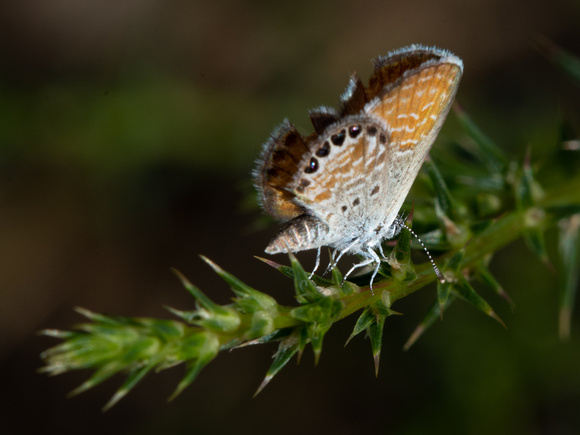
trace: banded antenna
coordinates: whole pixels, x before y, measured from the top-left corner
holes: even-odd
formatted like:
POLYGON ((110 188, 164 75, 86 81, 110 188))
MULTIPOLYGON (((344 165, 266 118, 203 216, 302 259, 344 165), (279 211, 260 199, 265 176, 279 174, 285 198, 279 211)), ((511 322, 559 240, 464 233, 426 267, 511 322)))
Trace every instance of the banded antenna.
POLYGON ((402 227, 406 229, 416 238, 423 248, 429 259, 431 263, 437 277, 441 283, 441 284, 445 283, 445 280, 443 275, 440 271, 439 269, 436 265, 429 251, 423 242, 415 232, 402 221, 400 223, 402 227))

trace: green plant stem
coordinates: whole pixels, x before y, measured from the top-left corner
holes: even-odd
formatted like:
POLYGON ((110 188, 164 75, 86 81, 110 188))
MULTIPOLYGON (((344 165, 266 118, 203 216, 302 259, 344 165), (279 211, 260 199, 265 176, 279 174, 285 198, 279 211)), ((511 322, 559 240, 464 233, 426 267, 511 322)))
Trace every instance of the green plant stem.
MULTIPOLYGON (((464 246, 465 252, 460 264, 459 270, 468 270, 478 264, 484 258, 521 237, 526 224, 527 218, 524 213, 513 211, 500 217, 488 228, 475 236, 464 246)), ((362 289, 363 291, 341 298, 344 306, 339 318, 343 319, 373 303, 381 299, 388 300, 391 304, 400 299, 411 294, 437 279, 430 264, 426 262, 416 266, 416 279, 410 282, 405 282, 389 280, 376 283, 373 287, 374 295, 367 286, 362 289)), ((539 202, 538 207, 580 206, 580 176, 576 176, 563 185, 546 192, 544 199, 539 202)), ((299 325, 301 322, 297 319, 290 316, 291 307, 284 307, 275 320, 275 325, 277 329, 287 328, 299 325)), ((541 225, 544 230, 554 226, 557 220, 553 213, 546 212, 542 219, 541 225)), ((440 259, 449 259, 460 249, 455 249, 444 254, 440 259)), ((225 343, 236 337, 222 337, 221 343, 225 343)))
MULTIPOLYGON (((322 338, 332 323, 349 316, 362 309, 383 307, 386 313, 372 312, 369 330, 374 331, 375 343, 380 343, 383 322, 394 302, 417 291, 437 279, 430 263, 426 262, 416 266, 413 280, 401 280, 387 278, 375 283, 372 292, 368 286, 347 294, 348 282, 340 293, 336 288, 328 287, 319 293, 299 264, 295 260, 292 269, 302 275, 300 283, 312 286, 303 293, 304 301, 298 306, 281 306, 268 296, 246 286, 210 262, 216 271, 236 290, 237 302, 227 306, 216 305, 185 279, 184 283, 198 301, 198 310, 190 312, 176 312, 186 322, 140 318, 110 317, 83 310, 79 310, 93 322, 80 325, 77 332, 50 330, 43 333, 65 341, 46 351, 43 356, 46 362, 43 371, 52 374, 84 368, 95 368, 95 374, 74 392, 85 391, 120 371, 129 371, 129 377, 106 407, 111 406, 127 393, 145 374, 155 368, 162 370, 180 362, 186 362, 188 371, 172 397, 178 394, 192 382, 202 369, 221 351, 241 345, 281 340, 275 360, 259 390, 264 387, 292 356, 303 351, 308 338, 312 344, 317 359, 320 354, 322 338), (336 291, 335 296, 327 297, 330 291, 336 291)), ((450 266, 443 270, 446 279, 451 283, 457 282, 462 295, 469 295, 472 303, 474 293, 465 279, 473 271, 478 271, 484 259, 529 232, 543 232, 555 226, 561 219, 580 212, 580 175, 576 175, 563 185, 546 191, 541 199, 533 201, 529 207, 506 213, 492 222, 482 232, 476 232, 466 244, 449 251, 435 261, 450 266)), ((503 324, 485 301, 474 301, 478 308, 503 324)), ((380 344, 372 348, 377 368, 380 355, 380 344)))
MULTIPOLYGON (((526 217, 523 213, 514 211, 499 218, 487 229, 470 240, 465 247, 465 254, 460 265, 460 270, 468 269, 475 266, 486 256, 511 243, 521 237, 526 224, 526 217)), ((426 262, 416 267, 417 278, 412 282, 405 282, 387 281, 374 285, 374 295, 369 291, 365 291, 343 298, 345 306, 339 318, 344 318, 375 301, 385 297, 384 292, 388 293, 387 299, 392 303, 420 289, 429 283, 436 280, 430 264, 426 262)), ((539 207, 580 206, 580 175, 571 179, 565 184, 547 192, 538 205, 539 207)), ((546 212, 542 219, 542 226, 544 230, 554 226, 557 220, 553 213, 546 212)), ((458 251, 457 249, 444 254, 442 258, 450 258, 458 251)))

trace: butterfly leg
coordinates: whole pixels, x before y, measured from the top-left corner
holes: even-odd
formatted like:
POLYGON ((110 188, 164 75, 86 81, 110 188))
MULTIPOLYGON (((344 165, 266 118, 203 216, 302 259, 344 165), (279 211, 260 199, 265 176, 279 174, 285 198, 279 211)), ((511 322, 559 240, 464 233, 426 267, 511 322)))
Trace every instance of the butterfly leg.
POLYGON ((324 274, 328 273, 331 268, 338 264, 339 261, 345 253, 347 253, 358 241, 358 239, 355 239, 351 244, 344 249, 336 256, 338 250, 333 251, 331 262, 327 268, 324 274))
POLYGON ((383 250, 382 243, 379 243, 378 246, 379 251, 382 261, 387 261, 387 258, 386 258, 383 250))
POLYGON ((376 263, 376 266, 370 280, 370 290, 374 295, 372 285, 377 274, 380 268, 381 260, 377 253, 370 249, 365 253, 369 255, 369 257, 360 263, 354 264, 352 268, 348 271, 343 280, 343 284, 351 273, 358 268, 360 268, 372 263, 376 263))
POLYGON ((353 271, 357 269, 365 266, 374 262, 375 260, 372 258, 367 258, 361 262, 353 265, 351 269, 347 272, 343 279, 343 285, 345 281, 346 281, 348 277, 353 271))
POLYGON ((321 248, 320 246, 317 251, 317 254, 314 268, 309 277, 311 280, 314 275, 320 264, 321 248))
MULTIPOLYGON (((368 253, 372 256, 374 256, 374 261, 376 262, 376 266, 374 271, 371 277, 370 283, 370 287, 371 293, 375 294, 374 293, 372 287, 372 285, 377 274, 380 268, 381 263, 381 259, 378 256, 373 250, 369 249, 368 253)), ((381 255, 382 253, 382 248, 381 250, 381 255)), ((384 259, 384 254, 383 257, 384 259)))
POLYGON ((337 263, 335 259, 338 251, 336 249, 334 250, 333 251, 330 260, 330 261, 325 271, 322 276, 325 276, 336 264, 337 263))

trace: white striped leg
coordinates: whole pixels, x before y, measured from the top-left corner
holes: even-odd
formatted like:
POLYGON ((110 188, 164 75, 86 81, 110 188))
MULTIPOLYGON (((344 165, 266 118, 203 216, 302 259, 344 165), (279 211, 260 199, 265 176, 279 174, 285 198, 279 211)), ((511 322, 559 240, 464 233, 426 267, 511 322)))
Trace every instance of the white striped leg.
POLYGON ((322 247, 318 247, 317 252, 317 254, 314 268, 312 272, 309 277, 311 280, 314 275, 320 264, 321 248, 322 247))
POLYGON ((354 264, 352 268, 348 271, 343 280, 343 285, 347 278, 352 272, 357 269, 365 266, 372 263, 376 263, 377 265, 375 269, 371 278, 370 285, 370 289, 373 294, 372 284, 380 268, 381 261, 378 255, 373 250, 369 249, 366 253, 371 257, 359 263, 354 264))

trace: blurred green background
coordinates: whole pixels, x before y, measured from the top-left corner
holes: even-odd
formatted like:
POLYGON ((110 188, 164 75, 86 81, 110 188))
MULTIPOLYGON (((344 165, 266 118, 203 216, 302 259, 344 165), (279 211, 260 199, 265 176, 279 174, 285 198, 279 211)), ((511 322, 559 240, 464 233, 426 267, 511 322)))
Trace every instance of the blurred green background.
MULTIPOLYGON (((371 71, 370 58, 415 42, 449 49, 464 59, 465 71, 457 99, 483 130, 511 155, 522 158, 528 145, 538 160, 558 147, 560 121, 564 118, 578 134, 580 123, 580 89, 533 48, 533 40, 542 36, 580 56, 580 4, 576 1, 420 1, 162 1, 31 0, 0 3, 0 432, 8 434, 35 433, 135 434, 244 433, 465 433, 580 434, 580 316, 577 309, 570 342, 560 343, 557 328, 557 274, 541 265, 520 240, 494 257, 491 267, 518 307, 514 312, 491 292, 483 293, 509 326, 507 331, 466 305, 458 304, 406 354, 401 347, 436 296, 430 287, 396 304, 395 309, 405 314, 387 320, 380 376, 375 380, 369 342, 359 337, 343 349, 355 318, 342 321, 327 336, 320 364, 314 368, 308 351, 299 366, 291 363, 256 399, 251 398, 271 361, 275 346, 247 348, 220 355, 188 390, 169 405, 165 401, 183 374, 182 366, 150 377, 105 415, 100 410, 122 380, 118 377, 77 398, 65 396, 89 374, 74 373, 52 378, 36 374, 40 352, 57 342, 34 334, 42 328, 68 328, 80 319, 73 306, 116 315, 170 317, 163 304, 189 310, 193 302, 169 269, 175 266, 219 303, 231 297, 226 287, 196 255, 204 254, 251 285, 275 296, 281 302, 292 303, 293 283, 253 258, 261 253, 277 227, 257 225, 259 213, 248 198, 253 161, 273 128, 286 116, 308 134, 307 108, 335 104, 353 70, 366 80, 371 71)), ((454 136, 457 124, 451 115, 438 144, 454 136)), ((555 251, 556 233, 548 234, 549 249, 555 251)), ((305 253, 300 257, 307 268, 314 257, 305 253)))

